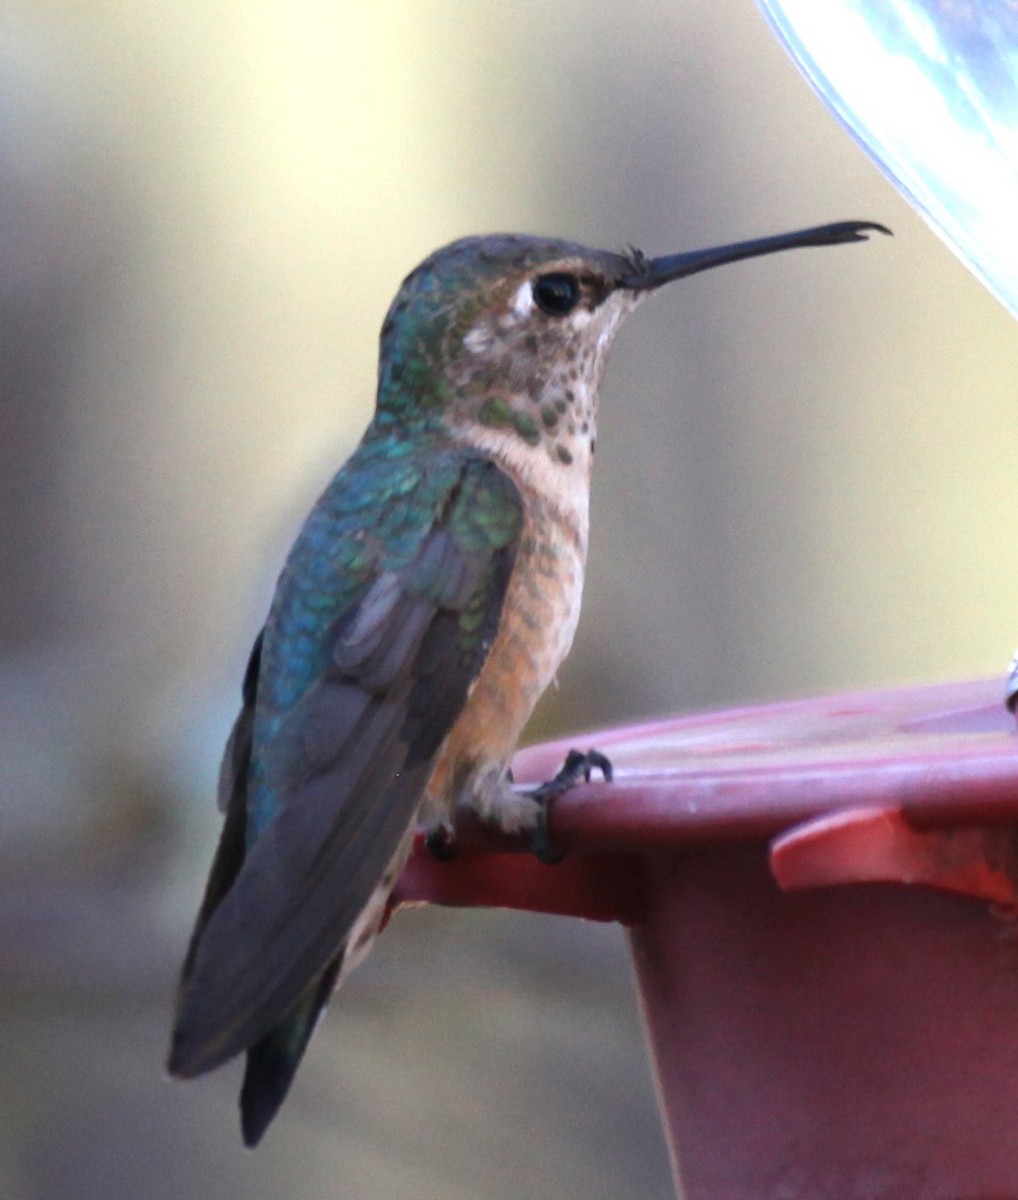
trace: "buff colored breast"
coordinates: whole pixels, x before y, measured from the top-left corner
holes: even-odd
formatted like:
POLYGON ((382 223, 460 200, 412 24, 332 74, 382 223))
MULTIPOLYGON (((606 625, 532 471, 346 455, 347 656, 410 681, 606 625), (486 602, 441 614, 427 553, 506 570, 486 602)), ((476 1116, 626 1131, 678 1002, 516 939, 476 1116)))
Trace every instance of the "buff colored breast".
POLYGON ((449 816, 457 804, 467 803, 485 813, 497 799, 491 794, 504 786, 505 770, 537 701, 552 680, 571 645, 579 617, 586 549, 585 533, 539 496, 528 496, 523 533, 506 596, 500 626, 488 658, 473 687, 466 706, 446 739, 427 790, 427 810, 440 818, 449 816))

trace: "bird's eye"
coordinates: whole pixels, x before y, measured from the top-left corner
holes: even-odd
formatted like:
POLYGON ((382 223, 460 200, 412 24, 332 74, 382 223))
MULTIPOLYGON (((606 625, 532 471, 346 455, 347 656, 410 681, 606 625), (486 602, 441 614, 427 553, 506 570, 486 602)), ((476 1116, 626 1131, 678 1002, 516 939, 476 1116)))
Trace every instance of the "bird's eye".
POLYGON ((534 282, 533 289, 534 298, 539 308, 547 315, 559 317, 567 315, 574 309, 580 297, 580 287, 578 279, 573 275, 566 273, 550 273, 538 277, 534 282))

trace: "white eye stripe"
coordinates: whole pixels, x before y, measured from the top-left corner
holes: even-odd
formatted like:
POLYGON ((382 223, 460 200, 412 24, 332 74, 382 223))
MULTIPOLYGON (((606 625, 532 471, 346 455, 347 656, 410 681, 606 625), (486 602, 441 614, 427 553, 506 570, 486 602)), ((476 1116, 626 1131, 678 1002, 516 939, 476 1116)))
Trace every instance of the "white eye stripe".
POLYGON ((512 307, 514 312, 518 317, 523 318, 531 314, 534 306, 534 299, 532 282, 528 279, 519 288, 514 297, 512 307))

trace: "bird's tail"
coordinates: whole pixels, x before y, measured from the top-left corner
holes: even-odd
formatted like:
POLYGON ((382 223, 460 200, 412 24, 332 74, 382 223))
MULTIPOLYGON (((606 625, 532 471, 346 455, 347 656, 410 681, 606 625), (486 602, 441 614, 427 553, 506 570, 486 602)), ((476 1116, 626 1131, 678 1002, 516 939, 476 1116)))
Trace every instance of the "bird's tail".
POLYGON ((301 997, 287 1016, 248 1049, 244 1079, 240 1095, 241 1125, 244 1144, 250 1148, 257 1145, 285 1099, 318 1020, 333 990, 343 958, 341 954, 328 967, 322 975, 301 997))

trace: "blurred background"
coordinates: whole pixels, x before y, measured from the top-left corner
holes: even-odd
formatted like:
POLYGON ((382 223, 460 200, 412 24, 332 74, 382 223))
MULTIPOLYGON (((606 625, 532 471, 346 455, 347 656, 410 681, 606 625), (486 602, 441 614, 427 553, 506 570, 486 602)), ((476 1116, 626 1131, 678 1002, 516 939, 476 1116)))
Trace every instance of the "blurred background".
POLYGON ((401 916, 331 1010, 281 1117, 255 1155, 239 1147, 234 1067, 190 1086, 165 1082, 162 1071, 174 980, 217 830, 213 781, 252 638, 301 515, 356 441, 372 410, 377 329, 401 277, 435 246, 467 233, 514 229, 663 254, 847 217, 883 221, 896 235, 864 246, 781 255, 712 272, 666 290, 620 336, 604 388, 586 605, 574 652, 534 722, 530 739, 658 714, 851 688, 1002 674, 1018 635, 1018 582, 1011 529, 1018 496, 1015 324, 893 192, 808 89, 749 0, 559 0, 553 5, 441 0, 135 3, 124 0, 9 0, 0 9, 0 1158, 1 1200, 246 1197, 668 1197, 670 1186, 620 930, 515 914, 423 912, 401 916))

